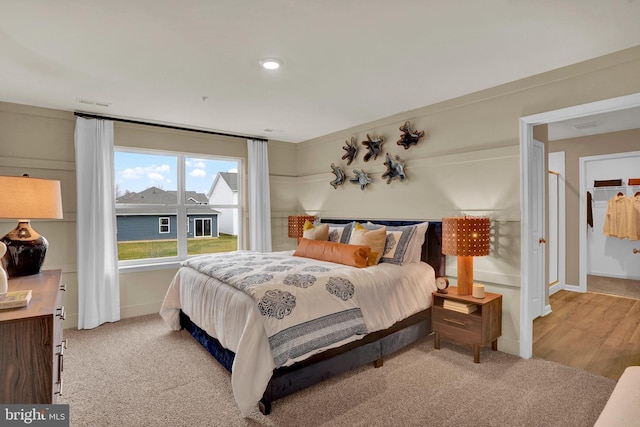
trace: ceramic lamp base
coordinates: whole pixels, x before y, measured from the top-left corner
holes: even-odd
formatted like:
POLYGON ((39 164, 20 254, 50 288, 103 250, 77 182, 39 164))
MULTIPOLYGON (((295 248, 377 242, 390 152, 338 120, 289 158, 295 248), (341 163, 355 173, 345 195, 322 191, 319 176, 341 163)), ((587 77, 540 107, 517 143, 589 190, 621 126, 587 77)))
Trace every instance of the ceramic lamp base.
POLYGON ((32 228, 28 220, 20 220, 16 228, 0 239, 7 247, 6 253, 2 259, 2 262, 9 277, 27 276, 40 273, 45 257, 48 246, 47 240, 32 228))

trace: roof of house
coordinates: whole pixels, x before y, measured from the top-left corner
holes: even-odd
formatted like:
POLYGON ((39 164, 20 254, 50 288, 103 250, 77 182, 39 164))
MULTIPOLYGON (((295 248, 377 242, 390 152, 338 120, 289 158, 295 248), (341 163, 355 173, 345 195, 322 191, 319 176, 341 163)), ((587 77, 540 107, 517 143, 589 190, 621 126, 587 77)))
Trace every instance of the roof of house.
MULTIPOLYGON (((177 201, 177 191, 168 191, 155 187, 151 187, 139 192, 128 193, 116 199, 116 203, 123 204, 175 204, 177 201)), ((186 191, 185 196, 187 201, 191 201, 197 204, 208 204, 207 196, 203 193, 199 193, 194 191, 186 191)))
POLYGON ((238 189, 238 176, 237 172, 219 172, 220 177, 225 181, 232 191, 237 191, 238 189))

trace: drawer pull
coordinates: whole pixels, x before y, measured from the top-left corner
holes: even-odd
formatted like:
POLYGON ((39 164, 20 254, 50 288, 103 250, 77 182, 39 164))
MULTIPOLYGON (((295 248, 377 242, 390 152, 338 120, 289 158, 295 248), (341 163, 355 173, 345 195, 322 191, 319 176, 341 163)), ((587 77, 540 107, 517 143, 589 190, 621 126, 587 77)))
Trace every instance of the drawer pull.
POLYGON ((61 320, 65 320, 66 313, 65 312, 65 308, 63 305, 62 307, 55 310, 60 311, 60 312, 61 313, 57 314, 60 318, 61 320))
POLYGON ((58 377, 58 382, 62 381, 63 363, 64 355, 61 353, 57 353, 58 359, 58 373, 57 371, 58 377))
POLYGON ((62 396, 63 383, 63 379, 61 377, 56 383, 58 390, 54 393, 57 395, 62 396))
MULTIPOLYGON (((61 343, 59 346, 60 347, 59 358, 59 370, 61 373, 64 369, 63 364, 64 353, 64 349, 67 349, 67 339, 65 338, 61 343)), ((61 376, 59 372, 59 377, 61 376)))
POLYGON ((463 326, 465 326, 465 323, 458 321, 450 319, 444 318, 443 319, 444 321, 458 325, 463 326))

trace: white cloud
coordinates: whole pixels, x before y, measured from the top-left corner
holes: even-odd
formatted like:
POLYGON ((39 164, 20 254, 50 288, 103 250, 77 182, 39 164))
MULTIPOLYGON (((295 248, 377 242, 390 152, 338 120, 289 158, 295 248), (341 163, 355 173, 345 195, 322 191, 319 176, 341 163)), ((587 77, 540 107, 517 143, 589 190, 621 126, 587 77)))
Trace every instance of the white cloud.
POLYGON ((238 169, 236 168, 232 168, 227 171, 230 173, 237 173, 238 171, 238 169))
POLYGON ((194 169, 194 170, 189 173, 189 174, 191 177, 202 178, 207 176, 207 174, 205 170, 201 169, 194 169))
POLYGON ((165 181, 165 177, 162 174, 158 173, 152 172, 147 174, 147 178, 152 182, 161 182, 165 181))
POLYGON ((164 164, 160 166, 153 165, 145 167, 128 168, 122 171, 121 174, 122 178, 127 179, 140 179, 146 177, 153 180, 158 180, 163 179, 163 174, 170 173, 171 169, 169 165, 164 164), (158 178, 159 175, 162 178, 158 178))

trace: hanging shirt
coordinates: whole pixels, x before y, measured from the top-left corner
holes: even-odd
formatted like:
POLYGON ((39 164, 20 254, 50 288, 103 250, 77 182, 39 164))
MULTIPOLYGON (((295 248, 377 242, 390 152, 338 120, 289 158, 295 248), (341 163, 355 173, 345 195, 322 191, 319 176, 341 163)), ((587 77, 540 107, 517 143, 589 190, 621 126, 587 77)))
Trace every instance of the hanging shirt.
POLYGON ((634 228, 635 226, 635 238, 632 238, 632 240, 640 240, 640 194, 636 192, 636 194, 632 199, 632 204, 631 221, 634 228))
POLYGON ((609 200, 603 228, 603 232, 605 236, 617 237, 623 239, 630 239, 637 240, 636 227, 632 220, 631 215, 633 207, 633 201, 628 197, 620 194, 609 200))

